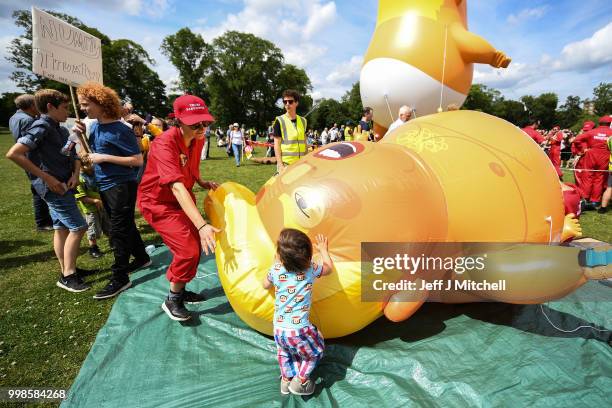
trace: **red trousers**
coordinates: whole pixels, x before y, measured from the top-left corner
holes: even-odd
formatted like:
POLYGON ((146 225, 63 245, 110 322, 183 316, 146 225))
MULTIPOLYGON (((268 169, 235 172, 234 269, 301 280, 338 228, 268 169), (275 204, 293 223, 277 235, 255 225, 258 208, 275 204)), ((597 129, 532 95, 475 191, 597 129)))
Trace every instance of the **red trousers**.
POLYGON ((198 231, 183 211, 182 209, 170 207, 156 203, 144 202, 139 202, 139 208, 144 218, 159 234, 173 255, 173 259, 166 273, 166 277, 170 282, 177 283, 182 282, 186 283, 191 281, 195 277, 202 250, 198 231))
POLYGON ((561 160, 560 158, 561 150, 560 146, 556 145, 552 146, 551 145, 548 155, 559 177, 562 177, 562 173, 560 169, 561 160))
POLYGON ((585 168, 589 170, 600 170, 598 171, 586 171, 583 190, 585 199, 588 199, 592 202, 601 202, 602 194, 607 182, 607 171, 601 171, 604 170, 608 170, 610 153, 607 149, 589 149, 584 156, 585 164, 585 168))
POLYGON ((581 197, 585 199, 588 198, 585 194, 584 191, 585 180, 587 173, 586 171, 580 171, 586 169, 585 162, 585 157, 581 156, 576 163, 574 173, 575 183, 578 188, 580 192, 581 197))
POLYGON ((571 190, 565 189, 563 191, 564 209, 566 215, 572 213, 576 215, 576 219, 580 217, 580 200, 581 198, 579 189, 576 185, 568 183, 563 183, 567 186, 571 188, 571 190))

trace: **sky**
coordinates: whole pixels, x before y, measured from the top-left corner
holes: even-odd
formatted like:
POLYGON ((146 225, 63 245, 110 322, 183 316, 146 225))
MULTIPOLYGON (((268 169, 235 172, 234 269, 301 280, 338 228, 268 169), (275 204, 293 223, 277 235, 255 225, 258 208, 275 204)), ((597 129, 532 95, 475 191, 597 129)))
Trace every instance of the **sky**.
MULTIPOLYGON (((65 13, 78 18, 87 25, 98 29, 113 39, 127 38, 144 46, 156 63, 153 67, 164 82, 170 86, 177 78, 177 72, 160 51, 162 39, 184 27, 201 34, 208 43, 227 30, 248 32, 271 41, 281 49, 287 62, 305 69, 312 82, 314 98, 339 98, 358 80, 363 56, 375 28, 378 0, 207 0, 203 1, 171 0, 113 0, 97 1, 75 0, 45 0, 29 2, 13 0, 0 0, 0 93, 17 90, 9 77, 14 68, 6 59, 8 45, 13 38, 22 34, 22 30, 15 26, 11 16, 13 10, 33 6, 65 13)), ((468 22, 470 31, 480 35, 513 59, 507 70, 494 70, 484 65, 475 65, 474 83, 482 83, 499 90, 508 98, 517 99, 521 96, 553 92, 559 95, 561 104, 568 95, 591 98, 593 88, 602 82, 612 82, 612 0, 468 0, 468 22)))

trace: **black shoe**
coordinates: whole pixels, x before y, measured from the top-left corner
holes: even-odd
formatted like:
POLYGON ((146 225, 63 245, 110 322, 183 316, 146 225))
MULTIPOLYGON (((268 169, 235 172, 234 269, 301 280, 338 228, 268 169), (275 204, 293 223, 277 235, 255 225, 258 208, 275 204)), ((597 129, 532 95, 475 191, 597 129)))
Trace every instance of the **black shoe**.
POLYGON ((607 212, 608 208, 606 207, 601 207, 596 211, 600 214, 605 214, 607 212))
POLYGON ((97 245, 93 245, 95 246, 90 247, 88 251, 91 257, 94 258, 99 258, 103 256, 98 246, 97 245))
POLYGON ((151 259, 147 256, 148 257, 141 260, 136 259, 128 264, 128 270, 131 274, 131 272, 135 272, 136 270, 150 266, 152 263, 151 259))
POLYGON ((127 289, 132 285, 131 281, 123 282, 111 279, 109 283, 107 284, 105 288, 100 291, 93 296, 94 299, 105 299, 113 297, 117 295, 121 292, 127 289))
POLYGON ((37 232, 45 232, 54 231, 53 225, 45 225, 43 226, 39 226, 36 228, 37 232))
POLYGON ((590 211, 595 209, 595 207, 593 207, 591 203, 586 200, 582 199, 580 203, 580 208, 582 212, 586 211, 590 211))
POLYGON ((203 295, 193 292, 186 290, 183 293, 183 299, 184 303, 190 304, 194 304, 202 302, 206 300, 206 299, 203 295))
POLYGON ((170 319, 177 321, 184 321, 188 320, 192 317, 189 311, 185 308, 183 300, 174 300, 166 299, 161 307, 163 311, 167 314, 170 319))
POLYGON ((68 291, 77 293, 82 292, 89 289, 90 287, 88 284, 84 283, 82 279, 75 273, 65 277, 61 276, 56 283, 57 286, 68 291))

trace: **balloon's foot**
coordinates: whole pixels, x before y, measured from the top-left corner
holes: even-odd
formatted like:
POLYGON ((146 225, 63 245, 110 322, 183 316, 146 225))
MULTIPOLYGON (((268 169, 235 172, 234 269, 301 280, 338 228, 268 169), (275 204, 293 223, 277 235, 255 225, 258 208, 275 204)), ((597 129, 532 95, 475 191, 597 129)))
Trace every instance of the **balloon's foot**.
POLYGON ((579 256, 579 262, 585 277, 590 280, 597 280, 612 279, 612 245, 608 243, 591 239, 584 239, 582 240, 573 241, 570 245, 581 249, 579 256))

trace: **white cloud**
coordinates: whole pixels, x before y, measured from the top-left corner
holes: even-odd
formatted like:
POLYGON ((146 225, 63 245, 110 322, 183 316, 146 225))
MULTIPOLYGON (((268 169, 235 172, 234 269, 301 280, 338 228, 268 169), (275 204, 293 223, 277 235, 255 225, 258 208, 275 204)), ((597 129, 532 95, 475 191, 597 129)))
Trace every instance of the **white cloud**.
POLYGON ((326 80, 332 83, 341 83, 345 84, 347 83, 351 84, 359 80, 359 75, 360 71, 363 61, 363 56, 357 55, 352 57, 349 61, 339 64, 334 71, 327 75, 326 80))
POLYGON ((270 41, 279 47, 285 57, 285 61, 306 70, 312 81, 314 71, 322 60, 328 56, 328 48, 321 40, 325 38, 338 16, 335 2, 325 2, 325 0, 298 0, 294 1, 276 0, 244 0, 244 8, 238 12, 229 14, 220 24, 193 28, 193 30, 201 34, 208 43, 225 32, 231 30, 250 33, 270 41))
POLYGON ((336 17, 336 4, 332 2, 324 5, 316 3, 312 3, 311 10, 309 13, 309 17, 304 28, 303 33, 304 38, 308 39, 309 38, 325 29, 326 25, 333 23, 336 17))
POLYGON ((610 45, 612 37, 612 21, 604 27, 597 31, 589 38, 567 44, 562 50, 560 58, 552 64, 555 70, 570 70, 587 71, 605 66, 609 69, 612 62, 612 52, 610 52, 610 45))
POLYGON ((527 8, 522 10, 516 14, 510 14, 507 19, 507 22, 514 25, 519 24, 531 19, 538 19, 544 16, 548 12, 549 8, 548 6, 540 6, 542 7, 531 8, 527 8))
MULTIPOLYGON (((576 75, 598 69, 603 68, 607 69, 605 75, 612 75, 612 55, 609 51, 609 44, 612 37, 612 21, 596 32, 589 38, 567 44, 558 56, 552 56, 545 53, 541 55, 539 62, 527 64, 513 61, 507 69, 496 69, 483 65, 477 65, 474 74, 474 83, 481 83, 498 89, 505 90, 523 86, 528 87, 536 82, 549 78, 556 73, 563 72, 568 72, 576 75)), ((547 79, 546 86, 551 91, 551 84, 547 79)))
POLYGON ((151 18, 158 19, 164 16, 171 4, 170 0, 124 0, 119 3, 121 10, 125 12, 129 15, 135 16, 145 14, 151 18))
POLYGON ((538 64, 528 64, 516 62, 512 62, 508 68, 504 69, 495 69, 489 66, 477 65, 474 74, 473 83, 480 83, 498 89, 507 89, 522 85, 542 75, 542 67, 538 64))

